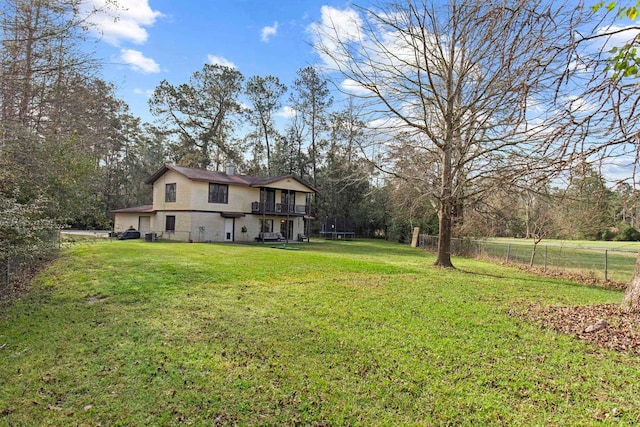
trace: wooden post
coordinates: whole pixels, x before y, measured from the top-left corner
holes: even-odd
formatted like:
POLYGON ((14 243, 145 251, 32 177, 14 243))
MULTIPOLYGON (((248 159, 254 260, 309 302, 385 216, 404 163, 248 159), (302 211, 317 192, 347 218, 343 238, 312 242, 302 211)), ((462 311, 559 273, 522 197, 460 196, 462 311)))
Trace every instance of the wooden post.
POLYGON ((414 227, 413 232, 411 246, 413 248, 417 247, 418 245, 419 236, 420 232, 420 228, 418 227, 414 227))

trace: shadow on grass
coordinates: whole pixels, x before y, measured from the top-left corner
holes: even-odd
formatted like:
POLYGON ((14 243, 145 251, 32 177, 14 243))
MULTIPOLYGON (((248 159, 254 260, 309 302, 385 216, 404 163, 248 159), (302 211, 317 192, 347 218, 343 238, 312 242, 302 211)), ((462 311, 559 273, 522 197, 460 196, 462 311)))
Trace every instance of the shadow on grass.
POLYGON ((425 251, 419 248, 413 248, 407 244, 385 241, 387 240, 375 239, 341 240, 325 240, 315 239, 308 243, 300 243, 300 249, 308 249, 312 251, 325 252, 329 251, 343 254, 345 253, 357 255, 367 255, 381 257, 386 257, 390 255, 390 250, 396 256, 408 256, 415 257, 425 253, 425 251))

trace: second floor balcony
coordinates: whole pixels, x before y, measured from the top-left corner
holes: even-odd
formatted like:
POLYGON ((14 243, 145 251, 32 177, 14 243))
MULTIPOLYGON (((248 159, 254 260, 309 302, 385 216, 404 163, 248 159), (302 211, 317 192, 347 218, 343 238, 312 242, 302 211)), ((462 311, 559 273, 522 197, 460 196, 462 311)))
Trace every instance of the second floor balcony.
POLYGON ((281 215, 306 215, 310 214, 310 205, 293 205, 280 203, 256 202, 252 202, 251 208, 253 213, 259 213, 281 215))

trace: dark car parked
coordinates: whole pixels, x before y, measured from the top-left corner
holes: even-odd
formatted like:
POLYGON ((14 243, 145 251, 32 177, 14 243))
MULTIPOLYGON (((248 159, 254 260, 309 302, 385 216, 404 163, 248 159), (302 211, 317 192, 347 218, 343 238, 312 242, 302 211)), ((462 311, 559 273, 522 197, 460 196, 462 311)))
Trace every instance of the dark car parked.
POLYGON ((141 236, 140 232, 134 229, 129 229, 124 232, 118 237, 118 240, 139 239, 141 236))

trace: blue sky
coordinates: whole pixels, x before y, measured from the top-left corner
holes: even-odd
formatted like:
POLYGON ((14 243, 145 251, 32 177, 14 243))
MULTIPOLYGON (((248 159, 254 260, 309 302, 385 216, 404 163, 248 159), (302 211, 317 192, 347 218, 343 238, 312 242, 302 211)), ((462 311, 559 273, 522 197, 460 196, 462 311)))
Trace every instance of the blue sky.
MULTIPOLYGON (((164 79, 175 85, 186 82, 192 73, 201 69, 206 62, 232 66, 248 78, 254 75, 274 75, 289 87, 293 83, 298 69, 320 61, 310 45, 309 25, 321 19, 323 6, 342 10, 350 7, 346 0, 182 0, 118 0, 120 7, 118 11, 112 10, 106 15, 97 15, 92 18, 101 35, 96 47, 97 55, 104 63, 102 78, 117 85, 117 96, 129 104, 133 114, 148 122, 153 119, 147 108, 148 95, 164 79)), ((105 0, 90 0, 95 7, 103 7, 105 0)))
MULTIPOLYGON (((95 47, 98 58, 103 61, 102 77, 117 86, 117 96, 127 102, 133 114, 150 123, 154 118, 149 112, 147 102, 150 95, 163 79, 174 85, 188 82, 190 76, 207 62, 235 67, 247 78, 256 75, 274 75, 290 88, 295 79, 297 71, 305 66, 320 63, 324 60, 312 49, 310 25, 321 22, 335 26, 345 38, 357 35, 353 7, 349 0, 117 0, 119 9, 93 15, 92 19, 99 41, 95 47)), ((100 9, 111 0, 86 0, 87 5, 100 9)), ((347 90, 358 90, 350 87, 347 80, 340 83, 347 90)), ((356 3, 366 6, 369 0, 361 0, 356 3)), ((286 117, 287 110, 283 109, 280 115, 286 117)))
MULTIPOLYGON (((247 78, 256 75, 274 75, 290 88, 298 70, 308 65, 332 62, 320 57, 312 48, 310 26, 320 23, 329 24, 339 29, 342 36, 349 40, 351 34, 358 39, 355 11, 349 0, 116 0, 118 8, 110 7, 106 13, 94 15, 91 19, 99 39, 96 48, 98 57, 103 63, 102 77, 116 85, 119 97, 129 104, 134 114, 148 121, 153 119, 148 110, 147 101, 150 94, 164 78, 173 85, 185 83, 194 72, 200 70, 206 62, 235 67, 247 78)), ((85 0, 87 5, 100 9, 114 0, 85 0)), ((361 0, 357 3, 366 6, 369 0, 361 0)), ((343 88, 347 88, 348 82, 342 81, 343 88)))

